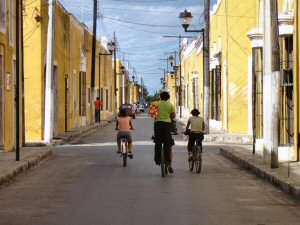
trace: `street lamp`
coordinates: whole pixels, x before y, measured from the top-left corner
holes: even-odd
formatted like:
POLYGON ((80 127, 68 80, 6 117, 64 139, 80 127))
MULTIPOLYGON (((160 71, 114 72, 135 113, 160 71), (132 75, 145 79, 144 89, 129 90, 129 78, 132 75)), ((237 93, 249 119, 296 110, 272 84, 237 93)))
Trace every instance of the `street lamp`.
POLYGON ((172 54, 171 56, 170 54, 169 61, 171 66, 173 67, 173 65, 176 65, 175 59, 172 54))
POLYGON ((203 33, 204 31, 203 27, 201 30, 187 30, 190 25, 192 21, 193 16, 191 15, 193 14, 185 9, 185 11, 180 13, 179 17, 182 21, 182 25, 186 33, 187 32, 199 32, 203 33))

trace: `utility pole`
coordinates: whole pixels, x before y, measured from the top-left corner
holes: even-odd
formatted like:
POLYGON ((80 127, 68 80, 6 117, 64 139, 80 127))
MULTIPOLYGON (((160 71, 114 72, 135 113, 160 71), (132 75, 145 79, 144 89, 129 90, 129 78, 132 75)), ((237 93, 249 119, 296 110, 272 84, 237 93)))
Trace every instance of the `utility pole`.
POLYGON ((264 140, 264 158, 265 162, 271 162, 271 168, 279 168, 278 155, 278 147, 279 139, 278 141, 279 111, 279 87, 280 65, 280 53, 279 40, 278 19, 278 15, 277 0, 265 0, 264 2, 265 6, 264 7, 265 11, 264 16, 264 61, 264 84, 263 88, 264 96, 264 107, 263 111, 265 119, 264 140))
POLYGON ((52 140, 53 136, 53 91, 52 86, 53 80, 53 76, 54 54, 53 52, 54 48, 54 44, 55 22, 55 6, 56 0, 49 0, 48 13, 49 18, 48 22, 47 43, 47 55, 46 72, 45 103, 44 112, 45 110, 44 129, 44 143, 48 143, 52 140))
POLYGON ((118 108, 117 93, 117 79, 116 64, 116 49, 117 51, 116 35, 114 31, 113 37, 115 46, 114 53, 114 87, 115 103, 115 108, 116 112, 115 110, 116 116, 118 113, 118 108))
POLYGON ((92 56, 91 75, 91 102, 92 100, 91 107, 92 110, 91 115, 91 123, 93 124, 95 120, 94 118, 95 112, 94 102, 95 86, 95 70, 96 62, 95 64, 96 58, 96 44, 97 26, 97 0, 94 0, 93 19, 93 30, 92 49, 92 56))
POLYGON ((20 25, 22 13, 21 10, 22 0, 17 0, 16 3, 16 75, 15 94, 16 122, 15 126, 16 130, 16 134, 15 132, 16 138, 16 161, 20 161, 20 76, 20 60, 20 32, 20 25))
POLYGON ((210 89, 209 91, 210 85, 210 52, 209 54, 210 48, 210 42, 209 44, 210 38, 209 39, 210 29, 210 0, 205 0, 205 7, 204 12, 205 24, 204 33, 203 44, 204 64, 204 111, 204 115, 205 133, 208 134, 209 132, 209 103, 210 89))

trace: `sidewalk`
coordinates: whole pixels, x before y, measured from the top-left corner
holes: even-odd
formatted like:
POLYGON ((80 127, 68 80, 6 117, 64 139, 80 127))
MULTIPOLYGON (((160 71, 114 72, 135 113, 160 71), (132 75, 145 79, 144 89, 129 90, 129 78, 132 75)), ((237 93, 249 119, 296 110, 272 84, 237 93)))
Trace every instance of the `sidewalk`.
MULTIPOLYGON (((252 144, 252 140, 253 140, 251 135, 244 134, 224 133, 214 130, 210 130, 210 133, 205 135, 204 138, 203 142, 211 142, 219 144, 252 144)), ((185 130, 188 118, 176 118, 177 122, 182 126, 183 130, 185 130)))
POLYGON ((11 182, 18 175, 22 173, 41 162, 43 160, 47 158, 52 155, 51 146, 60 145, 71 141, 77 138, 79 138, 89 134, 108 125, 110 121, 101 121, 101 124, 90 125, 83 127, 78 128, 61 134, 53 140, 51 144, 47 147, 45 143, 38 142, 40 143, 27 143, 25 148, 24 146, 20 151, 20 161, 16 161, 16 152, 0 152, 0 185, 11 182))
POLYGON ((248 170, 254 174, 258 177, 263 179, 273 185, 277 187, 285 193, 293 197, 295 200, 300 201, 300 162, 290 162, 280 163, 280 167, 276 169, 272 169, 268 166, 263 163, 263 157, 261 151, 254 155, 252 153, 252 148, 250 145, 240 146, 235 146, 234 145, 230 146, 220 147, 220 153, 237 164, 244 169, 248 170))
POLYGON ((25 147, 20 150, 20 161, 16 161, 16 153, 14 152, 6 152, 0 153, 0 185, 11 182, 17 175, 27 170, 36 165, 41 161, 52 155, 52 151, 51 151, 50 147, 25 147))

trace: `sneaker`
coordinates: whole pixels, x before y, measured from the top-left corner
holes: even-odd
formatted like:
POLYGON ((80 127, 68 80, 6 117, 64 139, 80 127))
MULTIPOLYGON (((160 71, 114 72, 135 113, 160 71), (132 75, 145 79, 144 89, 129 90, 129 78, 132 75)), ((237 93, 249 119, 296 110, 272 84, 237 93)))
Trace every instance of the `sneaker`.
POLYGON ((170 174, 173 174, 174 171, 172 167, 170 166, 169 165, 168 170, 170 174))
POLYGON ((130 159, 133 159, 133 154, 130 152, 129 151, 128 156, 130 159))

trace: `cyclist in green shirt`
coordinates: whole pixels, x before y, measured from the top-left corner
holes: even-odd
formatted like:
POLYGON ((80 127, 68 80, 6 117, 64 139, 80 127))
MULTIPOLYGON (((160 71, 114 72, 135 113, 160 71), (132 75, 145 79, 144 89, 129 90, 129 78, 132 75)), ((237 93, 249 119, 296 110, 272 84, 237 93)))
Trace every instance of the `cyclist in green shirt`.
POLYGON ((164 91, 160 93, 160 101, 154 102, 152 104, 158 107, 158 115, 154 126, 155 142, 155 155, 154 159, 156 164, 160 166, 161 159, 160 155, 162 147, 162 144, 164 144, 165 150, 165 156, 166 164, 168 165, 168 169, 170 173, 173 173, 173 169, 171 165, 171 147, 173 143, 173 141, 171 133, 172 130, 171 119, 174 119, 176 115, 174 106, 169 102, 168 101, 170 97, 169 93, 164 91))

